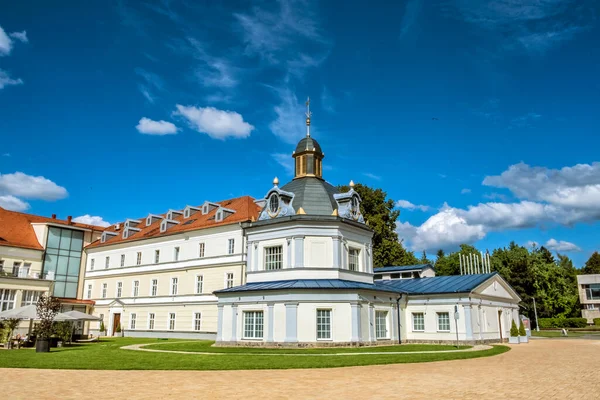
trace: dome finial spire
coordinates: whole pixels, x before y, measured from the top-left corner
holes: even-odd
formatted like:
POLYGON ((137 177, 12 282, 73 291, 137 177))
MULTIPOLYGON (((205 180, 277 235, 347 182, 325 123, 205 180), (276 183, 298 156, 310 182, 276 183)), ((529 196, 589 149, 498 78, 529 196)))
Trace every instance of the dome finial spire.
POLYGON ((307 108, 306 117, 307 134, 305 135, 308 137, 310 137, 310 119, 312 114, 310 110, 310 97, 308 97, 306 103, 305 103, 307 108))

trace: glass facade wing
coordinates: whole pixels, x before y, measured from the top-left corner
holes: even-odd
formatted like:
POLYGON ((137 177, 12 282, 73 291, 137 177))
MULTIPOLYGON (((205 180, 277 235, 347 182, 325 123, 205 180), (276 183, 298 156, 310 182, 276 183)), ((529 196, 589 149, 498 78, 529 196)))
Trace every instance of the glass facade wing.
POLYGON ((53 295, 57 297, 72 298, 76 298, 80 270, 84 232, 55 227, 49 227, 44 260, 43 271, 44 275, 50 272, 54 272, 55 280, 53 295))

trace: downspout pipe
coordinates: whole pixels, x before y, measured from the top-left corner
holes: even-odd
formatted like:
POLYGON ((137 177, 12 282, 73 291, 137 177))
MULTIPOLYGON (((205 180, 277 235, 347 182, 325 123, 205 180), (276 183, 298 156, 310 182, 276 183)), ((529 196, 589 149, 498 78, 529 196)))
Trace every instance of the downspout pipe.
POLYGON ((400 304, 399 306, 400 301, 402 298, 402 294, 400 294, 396 301, 397 301, 397 320, 398 340, 398 344, 402 344, 401 335, 401 329, 400 310, 400 304))

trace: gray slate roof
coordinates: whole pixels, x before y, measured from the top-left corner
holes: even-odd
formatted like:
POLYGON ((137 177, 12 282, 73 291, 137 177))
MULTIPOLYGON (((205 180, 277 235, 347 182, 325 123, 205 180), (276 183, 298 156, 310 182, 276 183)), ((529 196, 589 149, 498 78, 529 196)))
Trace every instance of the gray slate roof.
POLYGON ((396 290, 399 292, 410 294, 438 294, 461 293, 469 293, 484 282, 498 273, 494 272, 495 273, 463 275, 441 276, 423 278, 392 280, 377 280, 376 283, 396 290))
POLYGON ((312 138, 307 136, 300 140, 296 148, 295 153, 300 153, 302 152, 316 150, 316 152, 321 153, 322 153, 321 148, 317 141, 312 138))
POLYGON ((396 272, 409 271, 422 270, 428 268, 432 268, 433 270, 433 266, 429 264, 419 264, 419 265, 397 266, 388 266, 375 268, 373 269, 374 273, 396 272))
POLYGON ((334 279, 320 279, 310 280, 304 279, 249 283, 245 285, 219 290, 213 293, 231 293, 268 290, 322 289, 353 290, 372 290, 390 293, 401 293, 410 295, 468 293, 498 273, 494 273, 484 274, 445 276, 399 280, 377 280, 374 284, 334 279))
POLYGON ((332 215, 333 211, 337 208, 337 203, 333 197, 338 191, 335 187, 325 181, 315 177, 303 177, 294 180, 281 187, 282 190, 294 193, 295 196, 292 205, 296 213, 301 206, 307 215, 332 215))

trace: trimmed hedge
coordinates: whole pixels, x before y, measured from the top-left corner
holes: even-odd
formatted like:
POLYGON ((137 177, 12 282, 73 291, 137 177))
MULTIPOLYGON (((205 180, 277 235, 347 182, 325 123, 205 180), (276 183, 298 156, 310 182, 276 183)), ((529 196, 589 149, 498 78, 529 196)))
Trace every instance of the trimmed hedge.
POLYGON ((594 318, 593 321, 595 326, 600 326, 600 318, 594 318))
POLYGON ((584 328, 588 326, 587 319, 585 318, 539 318, 539 324, 540 328, 544 329, 553 328, 584 328))

